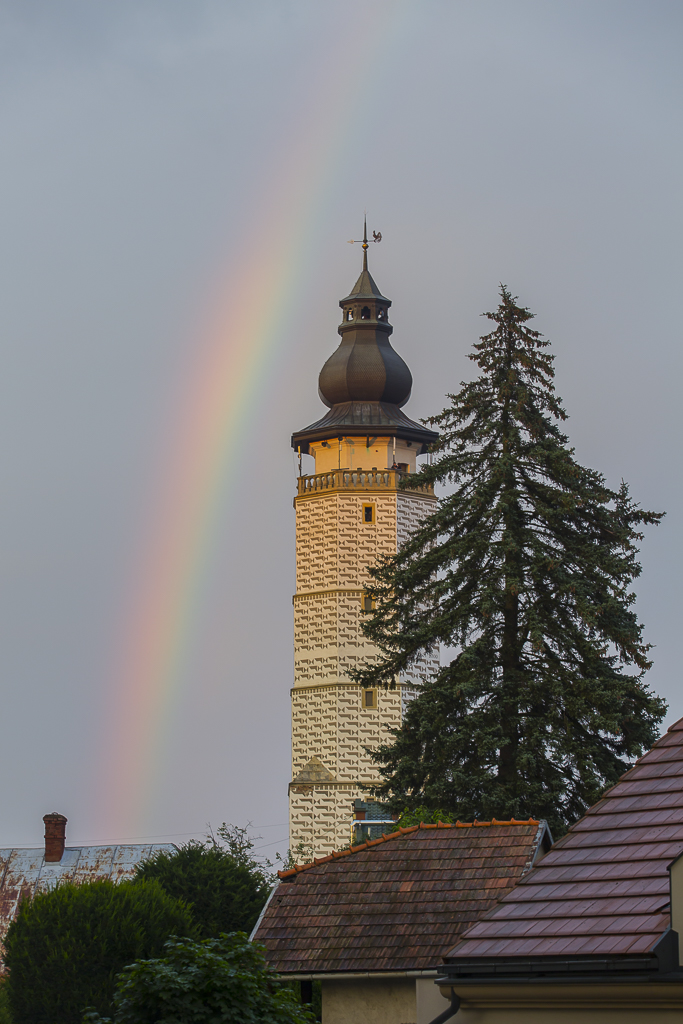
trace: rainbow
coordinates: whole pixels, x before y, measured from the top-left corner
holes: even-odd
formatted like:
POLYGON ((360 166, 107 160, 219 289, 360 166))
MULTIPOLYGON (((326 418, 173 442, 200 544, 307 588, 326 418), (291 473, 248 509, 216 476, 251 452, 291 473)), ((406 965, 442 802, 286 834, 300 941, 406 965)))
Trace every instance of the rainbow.
POLYGON ((361 44, 357 22, 335 35, 335 50, 325 49, 298 117, 298 132, 288 136, 282 152, 269 160, 270 176, 256 188, 250 205, 259 213, 237 245, 232 265, 222 274, 225 284, 199 336, 193 365, 178 408, 174 409, 166 462, 162 465, 153 505, 123 622, 119 656, 108 691, 107 729, 97 793, 110 836, 143 833, 158 784, 158 769, 164 761, 172 717, 186 682, 183 671, 196 623, 196 613, 219 532, 228 481, 238 476, 246 411, 267 391, 267 379, 282 336, 282 326, 302 302, 307 253, 316 225, 335 192, 341 157, 366 120, 369 96, 398 40, 406 35, 406 3, 375 4, 364 7, 361 44))

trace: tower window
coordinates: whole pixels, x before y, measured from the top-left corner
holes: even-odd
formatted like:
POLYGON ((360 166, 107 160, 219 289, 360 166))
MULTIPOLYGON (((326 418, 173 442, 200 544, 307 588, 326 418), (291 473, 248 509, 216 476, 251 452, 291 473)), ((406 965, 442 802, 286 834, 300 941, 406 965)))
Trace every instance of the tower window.
POLYGON ((376 520, 375 508, 375 504, 363 504, 362 511, 362 521, 366 524, 374 524, 376 520))
POLYGON ((347 310, 345 319, 348 321, 352 321, 354 319, 353 315, 353 311, 351 309, 347 310))
POLYGON ((367 593, 363 593, 361 600, 362 612, 371 612, 375 610, 376 604, 375 600, 367 593))
POLYGON ((365 709, 377 709, 377 693, 376 689, 366 689, 362 691, 362 707, 365 709))
POLYGON ((371 319, 371 312, 369 307, 365 306, 361 309, 361 320, 367 320, 371 319))
POLYGON ((377 313, 377 320, 381 320, 385 319, 386 314, 384 309, 380 308, 377 313))

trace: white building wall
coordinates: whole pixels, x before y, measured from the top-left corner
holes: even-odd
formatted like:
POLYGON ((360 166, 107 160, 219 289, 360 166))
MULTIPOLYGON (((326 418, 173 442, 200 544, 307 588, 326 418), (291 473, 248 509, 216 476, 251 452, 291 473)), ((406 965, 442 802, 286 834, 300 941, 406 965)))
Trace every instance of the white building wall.
POLYGON ((362 690, 349 679, 349 671, 373 656, 375 649, 362 635, 362 597, 369 578, 367 569, 381 554, 395 554, 397 547, 434 504, 433 493, 398 493, 398 473, 353 473, 341 471, 301 479, 296 507, 296 593, 294 597, 294 686, 292 690, 292 781, 290 785, 290 846, 296 859, 325 855, 350 843, 354 800, 369 796, 360 786, 380 778, 364 748, 373 748, 390 738, 390 729, 400 725, 403 707, 413 692, 412 684, 436 665, 431 657, 395 690, 378 691, 376 708, 362 708, 362 690), (363 504, 374 504, 374 523, 364 522, 363 504))

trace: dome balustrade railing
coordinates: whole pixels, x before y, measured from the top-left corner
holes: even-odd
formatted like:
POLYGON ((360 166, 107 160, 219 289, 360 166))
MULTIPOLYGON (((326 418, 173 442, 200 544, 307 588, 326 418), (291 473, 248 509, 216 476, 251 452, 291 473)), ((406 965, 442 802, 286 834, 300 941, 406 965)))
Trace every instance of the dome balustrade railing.
MULTIPOLYGON (((409 475, 402 471, 394 470, 360 470, 339 469, 326 472, 298 477, 298 496, 333 490, 344 490, 362 492, 382 490, 398 490, 400 479, 409 475)), ((434 492, 433 485, 427 484, 409 488, 411 493, 422 493, 432 496, 434 492)))

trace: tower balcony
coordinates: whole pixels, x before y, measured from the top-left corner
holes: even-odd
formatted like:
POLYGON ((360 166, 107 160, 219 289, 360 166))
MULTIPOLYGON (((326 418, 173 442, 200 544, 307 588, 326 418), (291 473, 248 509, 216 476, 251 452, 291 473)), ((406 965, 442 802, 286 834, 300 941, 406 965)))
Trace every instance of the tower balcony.
MULTIPOLYGON (((400 480, 409 474, 396 470, 385 469, 359 470, 340 469, 310 475, 300 476, 297 481, 299 497, 323 492, 338 491, 361 493, 398 491, 400 480)), ((421 494, 434 497, 433 485, 425 484, 417 487, 412 487, 404 493, 421 494)))

